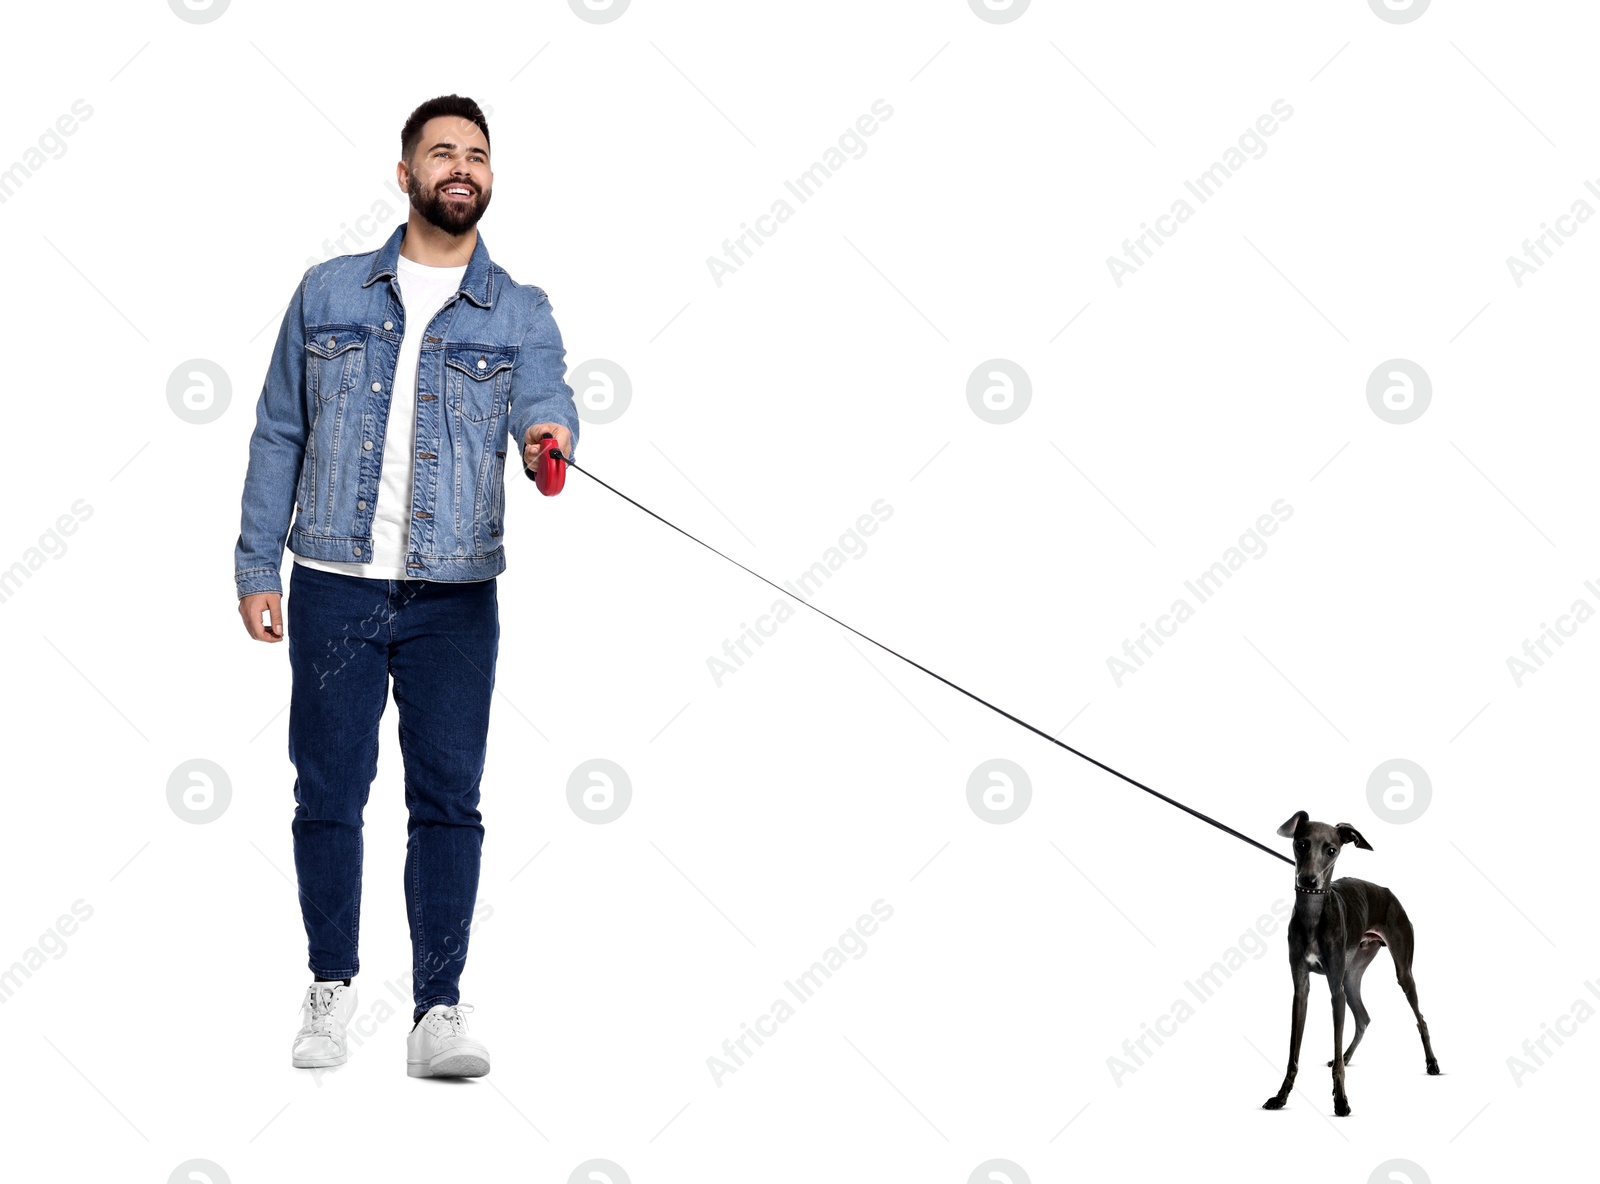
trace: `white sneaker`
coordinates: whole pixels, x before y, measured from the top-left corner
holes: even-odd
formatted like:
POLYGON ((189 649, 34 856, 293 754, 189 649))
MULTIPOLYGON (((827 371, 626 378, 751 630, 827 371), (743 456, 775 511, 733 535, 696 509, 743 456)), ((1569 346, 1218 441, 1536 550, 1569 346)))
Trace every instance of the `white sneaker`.
POLYGON ((469 1004, 448 1005, 436 1004, 421 1018, 407 1037, 407 1075, 411 1077, 469 1077, 486 1075, 490 1068, 489 1054, 485 1046, 474 1037, 467 1035, 463 1013, 473 1011, 469 1004))
POLYGON ((307 991, 301 1010, 302 1025, 295 1038, 292 1051, 293 1067, 317 1068, 344 1065, 347 1059, 346 1026, 357 1007, 355 987, 337 982, 313 982, 307 991))

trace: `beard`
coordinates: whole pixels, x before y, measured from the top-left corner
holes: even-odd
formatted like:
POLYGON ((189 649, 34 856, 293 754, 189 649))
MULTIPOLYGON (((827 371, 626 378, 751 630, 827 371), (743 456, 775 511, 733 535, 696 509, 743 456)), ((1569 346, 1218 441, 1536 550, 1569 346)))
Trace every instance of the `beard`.
POLYGON ((407 193, 412 206, 426 221, 449 234, 458 236, 472 229, 487 210, 493 192, 478 190, 472 198, 464 201, 447 197, 442 191, 452 183, 447 181, 440 184, 430 193, 425 193, 415 172, 412 172, 407 193))

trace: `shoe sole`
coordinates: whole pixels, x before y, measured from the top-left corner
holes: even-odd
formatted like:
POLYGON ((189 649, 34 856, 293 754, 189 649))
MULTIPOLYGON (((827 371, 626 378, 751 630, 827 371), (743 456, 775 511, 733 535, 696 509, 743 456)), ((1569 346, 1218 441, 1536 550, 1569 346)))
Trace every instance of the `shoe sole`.
POLYGON ((407 1062, 407 1073, 409 1077, 472 1077, 488 1075, 490 1067, 487 1057, 466 1053, 445 1056, 432 1062, 407 1062))
POLYGON ((334 1058, 316 1058, 292 1057, 292 1066, 299 1068, 316 1068, 335 1067, 343 1065, 347 1062, 348 1053, 334 1058))

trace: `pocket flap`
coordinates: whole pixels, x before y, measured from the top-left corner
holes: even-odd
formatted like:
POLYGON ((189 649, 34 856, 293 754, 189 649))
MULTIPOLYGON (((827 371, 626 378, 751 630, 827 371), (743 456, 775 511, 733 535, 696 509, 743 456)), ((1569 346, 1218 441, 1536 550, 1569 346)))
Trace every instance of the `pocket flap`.
POLYGON ((513 366, 516 350, 503 347, 482 346, 466 344, 445 346, 444 360, 447 365, 455 368, 479 381, 485 380, 497 373, 513 366))
POLYGON ((306 344, 308 351, 326 359, 336 357, 347 351, 364 345, 367 338, 367 330, 346 326, 322 327, 307 331, 306 344))

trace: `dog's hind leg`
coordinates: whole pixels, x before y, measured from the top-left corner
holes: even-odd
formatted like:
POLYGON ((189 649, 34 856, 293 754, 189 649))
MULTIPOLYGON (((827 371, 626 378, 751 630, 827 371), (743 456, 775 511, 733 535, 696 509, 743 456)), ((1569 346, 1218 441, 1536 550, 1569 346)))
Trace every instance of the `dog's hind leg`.
MULTIPOLYGON (((1360 987, 1362 975, 1381 947, 1379 941, 1363 942, 1351 957, 1345 977, 1346 996, 1355 1022, 1355 1032, 1350 1044, 1344 1053, 1343 1060, 1347 1066, 1369 1023, 1369 1015, 1361 1000, 1360 987)), ((1330 1060, 1329 1068, 1334 1064, 1330 1060)))
POLYGON ((1441 1072, 1431 1046, 1428 1026, 1420 1010, 1411 967, 1414 950, 1414 932, 1408 918, 1396 903, 1390 931, 1385 934, 1395 966, 1398 981, 1415 1016, 1425 1055, 1427 1074, 1437 1075, 1441 1072))

